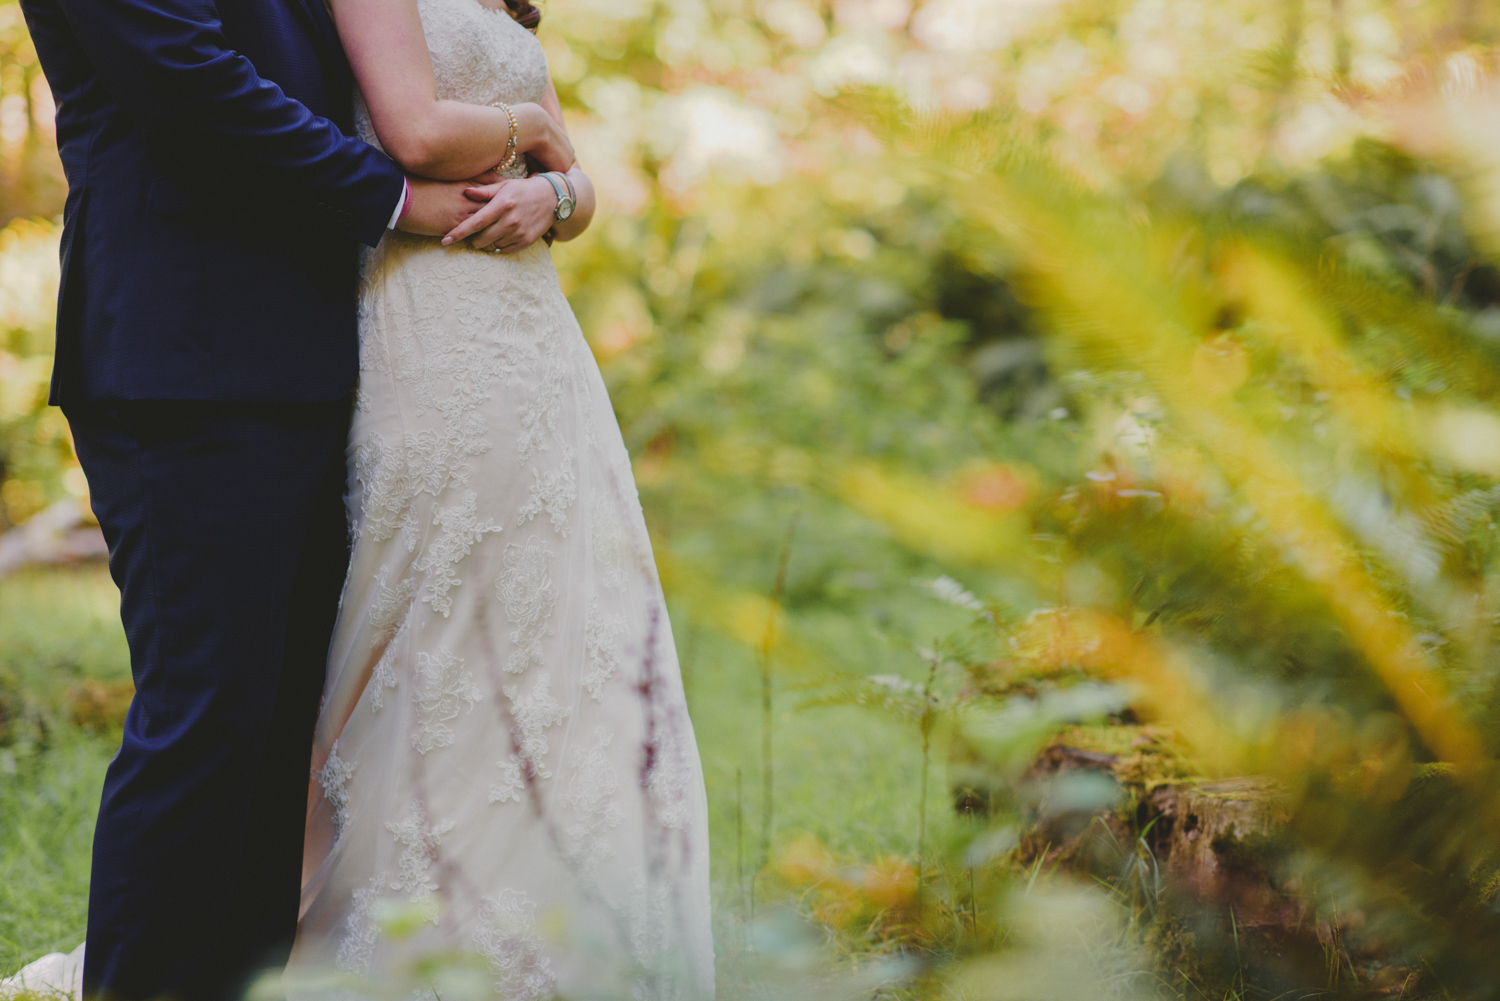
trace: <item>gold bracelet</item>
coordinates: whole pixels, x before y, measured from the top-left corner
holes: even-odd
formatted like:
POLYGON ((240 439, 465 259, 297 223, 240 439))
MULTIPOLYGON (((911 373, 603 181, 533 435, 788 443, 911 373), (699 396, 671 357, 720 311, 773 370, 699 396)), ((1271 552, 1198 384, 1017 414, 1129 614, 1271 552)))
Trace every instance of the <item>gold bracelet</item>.
POLYGON ((506 157, 493 169, 498 173, 502 173, 514 165, 518 158, 517 144, 518 138, 518 125, 515 117, 509 105, 498 101, 493 106, 501 109, 506 113, 509 123, 509 134, 506 157))

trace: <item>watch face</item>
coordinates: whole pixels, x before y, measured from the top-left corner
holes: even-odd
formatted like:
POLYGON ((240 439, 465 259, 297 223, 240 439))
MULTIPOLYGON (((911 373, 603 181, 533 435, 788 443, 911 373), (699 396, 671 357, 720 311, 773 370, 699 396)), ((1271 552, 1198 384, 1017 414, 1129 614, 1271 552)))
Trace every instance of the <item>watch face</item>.
POLYGON ((566 221, 573 213, 575 205, 573 198, 563 197, 558 203, 555 216, 558 221, 566 221))

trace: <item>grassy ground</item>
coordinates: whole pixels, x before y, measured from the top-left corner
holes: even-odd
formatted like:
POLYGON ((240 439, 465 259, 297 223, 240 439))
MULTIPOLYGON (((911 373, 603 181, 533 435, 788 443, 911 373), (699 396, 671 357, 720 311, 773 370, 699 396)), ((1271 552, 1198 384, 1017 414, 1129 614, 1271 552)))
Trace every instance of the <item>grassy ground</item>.
POLYGON ((118 739, 116 735, 88 732, 73 721, 68 702, 77 685, 91 681, 117 681, 128 677, 128 660, 117 614, 117 592, 101 567, 30 572, 0 580, 0 727, 9 746, 0 747, 0 973, 9 973, 41 953, 71 950, 83 937, 92 829, 104 769, 118 739))
MULTIPOLYGON (((8 974, 43 952, 71 949, 83 936, 91 833, 101 779, 119 734, 86 730, 75 721, 78 686, 128 678, 128 660, 117 614, 117 593, 101 566, 64 570, 39 570, 0 580, 0 694, 10 726, 9 746, 0 750, 0 974, 8 974)), ((776 765, 773 852, 801 833, 813 833, 834 852, 868 858, 912 851, 917 839, 920 744, 916 729, 852 708, 795 709, 801 696, 789 687, 776 701, 774 739, 776 765)), ((721 952, 733 952, 740 918, 752 894, 749 877, 764 860, 759 669, 751 652, 730 641, 681 629, 678 636, 710 797, 715 903, 720 916, 721 952)), ((945 813, 941 794, 934 791, 929 809, 934 838, 945 813)))
POLYGON ((97 738, 74 739, 18 764, 15 773, 0 776, 0 909, 0 973, 8 974, 39 955, 54 951, 69 951, 82 940, 86 910, 90 847, 100 786, 110 750, 97 738))

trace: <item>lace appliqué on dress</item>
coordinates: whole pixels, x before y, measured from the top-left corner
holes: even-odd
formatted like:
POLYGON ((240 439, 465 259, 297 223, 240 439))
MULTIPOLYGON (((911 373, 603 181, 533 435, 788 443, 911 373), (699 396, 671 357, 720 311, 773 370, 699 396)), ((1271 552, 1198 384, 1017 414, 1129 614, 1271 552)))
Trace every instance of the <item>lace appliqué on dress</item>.
POLYGON ((416 578, 406 578, 397 583, 394 588, 386 586, 387 571, 382 570, 375 583, 376 592, 369 605, 371 644, 372 650, 390 642, 395 636, 415 596, 418 585, 416 578))
POLYGON ((324 766, 316 773, 315 777, 323 791, 324 797, 334 809, 333 823, 335 830, 335 842, 342 837, 348 818, 349 797, 348 784, 356 769, 358 763, 345 761, 338 756, 338 742, 334 741, 324 766))
POLYGON ((456 825, 450 820, 435 826, 430 824, 423 803, 415 798, 411 801, 409 815, 398 823, 386 823, 385 827, 402 848, 398 863, 399 874, 389 882, 390 889, 404 892, 415 899, 425 897, 438 889, 438 885, 429 875, 431 867, 437 860, 442 836, 452 831, 456 825))
POLYGON ((360 973, 370 972, 378 939, 378 928, 374 915, 374 906, 384 879, 376 875, 366 887, 354 891, 352 905, 345 924, 346 932, 338 947, 335 959, 336 968, 345 972, 360 973))
POLYGON ((400 531, 405 521, 409 503, 404 458, 398 449, 387 449, 380 434, 371 434, 355 451, 353 466, 355 478, 362 488, 361 509, 351 523, 357 526, 360 534, 368 533, 374 541, 386 541, 400 531))
POLYGON ((497 978, 494 984, 500 996, 508 1001, 547 1001, 554 996, 557 978, 544 951, 545 943, 536 926, 535 905, 524 892, 507 889, 495 896, 485 898, 478 911, 479 922, 472 936, 475 947, 486 959, 497 978))
POLYGON ((632 997, 637 1001, 682 1001, 681 985, 672 968, 678 957, 672 956, 671 945, 675 929, 671 927, 675 909, 672 905, 672 886, 660 879, 649 879, 644 869, 637 869, 633 874, 630 896, 630 926, 633 952, 638 967, 632 989, 632 997))
POLYGON ((658 822, 663 828, 681 831, 688 830, 691 815, 689 793, 694 776, 689 750, 680 736, 674 734, 657 741, 652 766, 646 780, 646 785, 655 807, 658 822))
POLYGON ((519 754, 538 778, 550 778, 551 774, 546 765, 545 757, 550 748, 545 730, 560 723, 568 716, 568 710, 560 705, 550 693, 550 678, 544 674, 537 682, 529 695, 522 696, 519 686, 504 686, 503 693, 510 700, 514 734, 519 748, 519 754))
POLYGON ((589 666, 582 680, 582 684, 596 702, 602 701, 604 687, 617 670, 619 662, 616 646, 618 638, 625 628, 625 619, 622 615, 607 614, 601 611, 599 600, 596 595, 591 601, 585 632, 585 644, 589 666))
POLYGON ((509 637, 515 648, 507 659, 505 669, 512 673, 523 673, 528 667, 540 664, 542 657, 540 639, 544 635, 557 594, 552 579, 553 552, 537 536, 531 536, 524 546, 513 544, 507 546, 503 556, 504 571, 496 583, 497 594, 513 627, 509 637))
POLYGON ((630 538, 623 521, 607 493, 600 489, 591 499, 589 517, 591 550, 599 571, 601 585, 612 590, 625 590, 628 580, 627 573, 631 551, 630 538))
POLYGON ((516 524, 520 525, 530 521, 544 511, 548 514, 552 527, 562 536, 568 536, 567 521, 568 510, 577 500, 577 477, 575 471, 576 452, 570 445, 563 445, 561 464, 554 470, 545 474, 538 470, 533 470, 535 478, 528 501, 518 512, 516 524))
POLYGON ((372 712, 377 713, 384 707, 384 691, 398 686, 394 663, 403 648, 407 627, 404 622, 386 646, 373 670, 370 682, 366 690, 372 712))
POLYGON ((525 794, 526 786, 520 758, 516 755, 511 755, 509 759, 496 762, 502 773, 499 782, 490 787, 488 799, 489 804, 513 802, 521 802, 525 794))
POLYGON ((534 396, 526 401, 519 410, 521 430, 517 443, 518 453, 521 459, 528 459, 533 453, 546 450, 546 436, 555 430, 564 399, 565 377, 564 368, 556 358, 550 358, 543 371, 541 383, 534 396))
POLYGON ((440 439, 430 431, 407 435, 402 445, 387 447, 379 434, 372 434, 355 450, 354 467, 357 481, 363 486, 363 519, 354 519, 361 532, 368 530, 375 541, 385 541, 399 533, 406 550, 413 553, 418 541, 418 526, 412 501, 421 493, 440 494, 450 483, 465 484, 471 470, 467 465, 450 463, 446 448, 440 447, 440 439))
POLYGON ((587 883, 592 883, 604 863, 616 857, 617 853, 610 841, 610 833, 624 821, 624 812, 618 800, 620 782, 609 753, 612 735, 601 726, 594 731, 594 742, 574 765, 563 801, 573 809, 576 819, 564 831, 567 840, 566 857, 587 883))
POLYGON ((471 673, 464 669, 464 659, 442 650, 429 654, 421 651, 416 655, 413 694, 417 709, 418 727, 412 738, 412 747, 423 755, 436 748, 452 746, 456 737, 448 723, 479 704, 482 697, 471 673))
POLYGON ((432 521, 446 531, 430 544, 414 566, 429 576, 422 599, 447 618, 453 605, 448 591, 462 584, 454 569, 457 563, 471 553, 473 545, 487 533, 499 532, 503 529, 489 520, 480 523, 476 517, 478 497, 474 491, 466 491, 459 506, 437 510, 432 521))

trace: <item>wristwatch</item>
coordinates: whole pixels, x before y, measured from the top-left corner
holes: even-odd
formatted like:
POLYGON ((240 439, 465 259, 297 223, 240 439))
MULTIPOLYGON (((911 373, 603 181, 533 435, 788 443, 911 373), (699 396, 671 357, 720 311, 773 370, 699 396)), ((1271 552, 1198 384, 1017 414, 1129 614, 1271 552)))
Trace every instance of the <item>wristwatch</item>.
POLYGON ((564 176, 560 185, 556 172, 546 172, 541 174, 553 188, 557 196, 558 200, 555 212, 555 219, 559 222, 566 221, 574 213, 576 202, 571 190, 571 184, 567 183, 567 179, 564 176))

